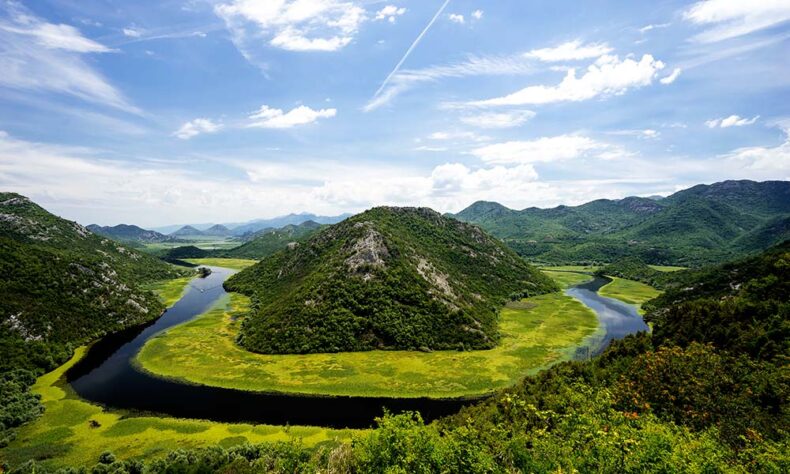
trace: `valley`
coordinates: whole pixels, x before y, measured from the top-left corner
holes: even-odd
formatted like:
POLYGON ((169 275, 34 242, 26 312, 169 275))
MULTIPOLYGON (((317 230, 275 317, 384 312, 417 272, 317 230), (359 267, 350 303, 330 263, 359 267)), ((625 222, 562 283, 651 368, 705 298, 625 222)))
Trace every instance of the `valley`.
MULTIPOLYGON (((739 343, 761 365, 751 368, 762 377, 776 377, 771 360, 783 351, 778 344, 758 350, 742 337, 730 342, 716 331, 689 336, 673 333, 682 322, 672 317, 688 288, 699 288, 703 297, 729 291, 759 292, 787 281, 773 277, 746 285, 718 282, 725 274, 741 277, 782 271, 783 251, 781 246, 733 266, 693 268, 645 262, 634 256, 607 262, 574 262, 535 268, 480 228, 419 208, 376 208, 330 226, 313 226, 308 234, 265 232, 267 254, 263 259, 234 257, 233 249, 182 251, 183 258, 158 260, 105 239, 89 244, 117 249, 130 276, 142 260, 145 277, 131 276, 150 305, 167 309, 161 317, 139 319, 101 337, 72 337, 58 362, 26 362, 44 375, 13 389, 31 410, 23 422, 13 425, 0 451, 1 461, 13 466, 35 458, 45 470, 62 466, 90 466, 108 451, 121 460, 160 459, 173 449, 241 449, 251 443, 261 446, 290 446, 284 456, 361 450, 391 423, 405 423, 406 434, 421 430, 455 434, 465 413, 480 413, 480 423, 515 395, 530 397, 531 382, 550 376, 563 380, 576 370, 615 371, 621 377, 636 375, 606 364, 635 364, 654 353, 635 348, 652 339, 680 338, 684 352, 698 350, 693 341, 713 337, 718 345, 739 343), (198 278, 194 269, 209 266, 211 272, 198 278)), ((35 217, 26 227, 47 221, 67 239, 93 239, 20 197, 10 196, 4 201, 35 217)), ((16 253, 31 231, 12 228, 7 247, 16 253)), ((742 381, 753 392, 738 404, 782 385, 754 386, 742 381)), ((60 243, 50 238, 31 246, 51 253, 60 243)), ((763 337, 783 338, 777 325, 763 337)), ((769 317, 776 307, 769 303, 758 309, 769 317)), ((781 298, 784 290, 771 289, 765 298, 781 298)), ((758 428, 778 440, 767 427, 758 428)), ((738 307, 714 311, 742 311, 738 307)))

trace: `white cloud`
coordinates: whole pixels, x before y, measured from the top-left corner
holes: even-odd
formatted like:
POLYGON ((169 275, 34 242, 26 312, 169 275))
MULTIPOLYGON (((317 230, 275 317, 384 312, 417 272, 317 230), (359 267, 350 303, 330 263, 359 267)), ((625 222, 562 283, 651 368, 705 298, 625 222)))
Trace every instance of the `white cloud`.
POLYGON ((639 29, 640 33, 646 33, 652 30, 657 29, 667 28, 667 27, 671 26, 671 23, 664 23, 660 24, 650 24, 643 27, 639 29))
POLYGON ((427 138, 431 140, 469 140, 478 142, 487 140, 489 137, 478 134, 474 132, 464 131, 455 131, 453 132, 441 131, 430 133, 427 138))
POLYGON ((776 147, 761 147, 763 146, 739 148, 733 151, 720 157, 727 164, 731 167, 742 170, 742 173, 762 179, 775 179, 790 180, 790 129, 785 129, 785 141, 776 147))
POLYGON ((315 110, 303 105, 292 109, 288 112, 278 109, 263 105, 259 110, 248 117, 252 120, 247 127, 279 129, 289 128, 312 123, 321 118, 326 118, 335 117, 337 110, 334 108, 315 110))
POLYGON ((111 52, 109 48, 84 36, 75 28, 69 25, 49 23, 35 16, 18 3, 7 3, 5 11, 0 10, 0 80, 0 86, 20 90, 52 92, 74 96, 86 101, 97 103, 135 113, 139 113, 138 109, 129 104, 125 97, 84 59, 84 55, 111 52))
POLYGON ((568 101, 580 101, 587 100, 600 96, 621 95, 629 89, 650 85, 658 72, 665 67, 661 61, 655 60, 650 54, 645 54, 639 61, 629 58, 621 61, 617 56, 604 55, 587 69, 583 76, 576 78, 576 69, 570 69, 561 83, 556 86, 530 86, 507 96, 471 102, 467 105, 480 106, 509 106, 533 104, 543 104, 568 101))
POLYGON ((133 27, 128 27, 122 29, 123 34, 128 37, 135 38, 139 38, 142 36, 142 32, 140 29, 133 27))
POLYGON ((474 19, 479 20, 483 18, 484 13, 482 10, 478 9, 476 10, 474 10, 471 15, 474 19))
POLYGON ((551 137, 544 137, 529 141, 511 141, 489 145, 473 149, 470 153, 488 164, 527 164, 541 162, 551 162, 568 160, 587 156, 592 150, 602 150, 608 148, 608 145, 587 137, 575 135, 562 135, 551 137))
POLYGON ((183 140, 187 140, 202 133, 214 133, 223 128, 222 124, 215 123, 208 119, 202 118, 198 118, 183 124, 177 131, 173 133, 173 136, 183 140))
POLYGON ((705 26, 709 28, 694 36, 694 40, 705 43, 715 42, 747 34, 783 23, 790 20, 790 3, 786 0, 763 0, 751 2, 739 0, 704 0, 696 3, 682 13, 685 20, 700 26, 705 26))
POLYGON ((539 49, 535 49, 525 53, 526 57, 546 62, 550 62, 573 61, 600 57, 614 50, 605 43, 584 44, 581 40, 573 40, 559 45, 555 47, 551 47, 539 49))
POLYGON ((651 129, 635 129, 631 130, 621 130, 606 132, 611 135, 634 136, 639 138, 648 139, 653 139, 657 138, 661 135, 657 130, 651 129))
POLYGON ((526 122, 535 116, 535 112, 528 110, 519 110, 507 112, 486 112, 473 115, 468 115, 461 117, 461 121, 468 125, 480 128, 507 128, 519 126, 526 122))
POLYGON ((249 50, 259 44, 261 36, 268 38, 268 43, 272 46, 291 51, 337 51, 351 43, 365 19, 365 10, 354 1, 330 0, 275 0, 267 1, 245 0, 234 0, 230 2, 217 5, 214 9, 215 13, 224 20, 242 54, 249 58, 249 50))
POLYGON ((463 15, 461 14, 451 13, 448 15, 448 19, 452 22, 460 24, 464 24, 465 23, 465 19, 463 15))
POLYGON ((522 54, 503 56, 470 56, 467 60, 457 63, 431 66, 423 69, 413 69, 396 71, 389 81, 385 82, 380 90, 365 106, 363 110, 370 111, 385 105, 402 93, 421 84, 431 83, 448 78, 458 78, 472 76, 521 75, 534 73, 536 69, 530 60, 526 59, 522 54))
POLYGON ((727 128, 735 126, 738 127, 742 126, 751 125, 755 123, 759 118, 759 116, 752 117, 751 119, 743 118, 737 115, 733 114, 725 118, 719 118, 706 121, 705 125, 710 128, 727 128))
POLYGON ((672 84, 679 76, 682 72, 681 68, 675 68, 670 75, 667 76, 660 79, 660 83, 666 85, 672 84))
POLYGON ((374 18, 375 21, 387 20, 391 23, 395 23, 397 17, 405 14, 407 10, 405 7, 398 7, 394 5, 386 5, 381 9, 377 12, 374 18))
POLYGON ((533 166, 528 164, 522 164, 512 167, 495 166, 490 168, 484 168, 473 170, 460 163, 445 163, 434 168, 431 174, 432 189, 440 194, 453 194, 464 192, 488 191, 494 189, 514 189, 520 187, 522 183, 538 180, 538 175, 533 166))

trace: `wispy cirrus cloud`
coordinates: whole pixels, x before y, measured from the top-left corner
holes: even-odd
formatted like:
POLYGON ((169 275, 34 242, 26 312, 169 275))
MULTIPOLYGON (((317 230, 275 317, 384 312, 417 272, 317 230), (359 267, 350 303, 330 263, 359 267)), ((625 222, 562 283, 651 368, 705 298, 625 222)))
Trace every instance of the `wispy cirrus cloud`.
POLYGON ((78 29, 70 25, 50 23, 37 17, 17 2, 8 2, 0 6, 0 72, 0 86, 18 90, 59 93, 77 97, 83 100, 134 113, 141 113, 109 81, 84 59, 84 55, 107 53, 113 51, 104 45, 82 35, 78 29))
POLYGON ((595 150, 609 149, 609 145, 588 137, 579 135, 561 135, 550 137, 542 137, 534 140, 520 141, 511 141, 493 144, 473 149, 469 152, 489 164, 528 164, 542 162, 552 162, 568 160, 582 157, 595 150))
POLYGON ((688 22, 708 28, 693 37, 693 40, 704 43, 716 42, 748 34, 790 21, 790 2, 783 0, 763 0, 755 2, 732 0, 704 0, 696 3, 682 13, 683 17, 688 22))
POLYGON ((535 117, 536 113, 529 110, 514 110, 516 111, 496 112, 486 112, 462 116, 461 122, 477 128, 510 128, 519 126, 525 123, 529 120, 535 117))

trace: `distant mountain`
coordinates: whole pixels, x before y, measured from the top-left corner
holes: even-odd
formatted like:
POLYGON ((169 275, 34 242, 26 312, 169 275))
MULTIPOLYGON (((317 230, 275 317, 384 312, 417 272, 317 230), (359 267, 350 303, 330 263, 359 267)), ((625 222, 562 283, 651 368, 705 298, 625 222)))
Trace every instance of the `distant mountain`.
POLYGON ((114 226, 100 226, 95 224, 87 225, 87 229, 95 234, 121 241, 153 243, 166 242, 173 239, 168 236, 155 231, 143 229, 137 226, 122 224, 114 226))
POLYGON ((490 202, 477 202, 452 217, 463 221, 475 223, 504 240, 520 254, 533 260, 551 263, 560 263, 600 261, 611 262, 624 257, 636 256, 650 263, 677 263, 695 265, 725 261, 746 253, 760 251, 787 238, 790 215, 790 182, 784 181, 727 181, 710 185, 698 185, 659 200, 649 198, 631 197, 619 200, 598 200, 578 206, 560 206, 549 209, 530 208, 518 211, 490 202))
POLYGON ((179 229, 169 235, 172 237, 176 237, 195 236, 205 235, 203 232, 194 227, 189 225, 185 225, 179 229))
POLYGON ((310 220, 297 225, 290 224, 278 229, 265 229, 249 236, 246 243, 232 249, 221 251, 217 251, 220 256, 232 258, 238 258, 261 259, 287 247, 290 243, 295 243, 308 237, 324 226, 314 221, 310 220))
POLYGON ((496 239, 477 227, 444 217, 430 209, 381 207, 372 209, 320 230, 303 242, 280 251, 230 278, 225 285, 228 290, 251 295, 254 312, 243 321, 239 343, 251 351, 270 353, 298 353, 352 351, 376 349, 477 349, 493 347, 499 340, 497 310, 510 298, 525 294, 538 294, 558 289, 555 284, 496 239))
POLYGON ((48 212, 25 197, 12 193, 0 193, 0 274, 13 277, 0 279, 0 352, 0 372, 9 367, 37 370, 51 369, 70 355, 72 349, 108 333, 152 320, 160 315, 165 308, 153 294, 140 288, 140 284, 179 276, 181 272, 157 259, 129 248, 114 240, 96 235, 77 223, 62 219, 48 212))
POLYGON ((299 214, 290 214, 269 219, 260 219, 241 224, 232 228, 233 235, 238 236, 244 236, 248 234, 252 234, 267 229, 274 229, 281 228, 288 225, 298 225, 308 221, 312 221, 321 224, 333 224, 342 221, 351 215, 349 214, 343 214, 336 216, 320 216, 308 213, 301 213, 299 214))
POLYGON ((222 237, 231 235, 231 231, 225 226, 220 224, 216 224, 202 231, 201 230, 201 235, 214 236, 222 237))

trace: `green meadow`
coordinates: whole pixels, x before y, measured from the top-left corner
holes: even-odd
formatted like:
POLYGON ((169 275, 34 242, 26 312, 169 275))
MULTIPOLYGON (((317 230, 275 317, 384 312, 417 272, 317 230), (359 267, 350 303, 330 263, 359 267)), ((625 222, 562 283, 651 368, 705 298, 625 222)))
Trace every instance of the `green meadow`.
POLYGON ((614 298, 629 304, 636 305, 642 314, 641 305, 661 294, 661 291, 643 283, 631 280, 610 276, 612 282, 602 287, 598 292, 602 296, 614 298))
POLYGON ((649 267, 654 269, 655 270, 663 272, 674 272, 684 270, 688 269, 686 268, 688 267, 674 266, 650 265, 649 266, 648 264, 649 267))
POLYGON ((257 263, 257 260, 228 258, 194 258, 192 259, 183 259, 188 262, 197 265, 214 266, 228 268, 236 270, 241 270, 257 263))
POLYGON ((87 466, 95 464, 103 451, 111 451, 120 459, 160 457, 174 450, 221 445, 226 447, 247 442, 256 443, 267 441, 298 441, 308 448, 323 443, 347 442, 356 434, 365 432, 360 430, 338 430, 314 427, 216 423, 208 421, 149 416, 134 416, 125 412, 111 411, 78 398, 63 380, 63 374, 86 353, 87 347, 79 347, 70 361, 53 371, 40 377, 32 388, 33 392, 40 395, 45 411, 40 417, 19 429, 16 439, 0 451, 0 462, 18 465, 30 459, 40 460, 51 466, 87 466))
POLYGON ((555 280, 561 287, 566 288, 579 284, 593 280, 593 276, 589 274, 581 273, 565 270, 558 270, 558 271, 543 269, 543 273, 555 280))
POLYGON ((593 273, 602 267, 598 266, 586 265, 587 266, 579 265, 563 265, 559 266, 543 266, 539 267, 541 270, 552 271, 580 272, 593 273))
POLYGON ((399 397, 431 397, 438 398, 482 395, 514 384, 525 376, 560 361, 569 359, 576 348, 597 331, 599 324, 594 313, 579 302, 559 292, 512 303, 502 309, 500 319, 501 342, 495 349, 463 352, 455 351, 419 352, 415 351, 378 351, 293 355, 268 355, 249 352, 234 344, 241 318, 247 311, 250 299, 237 294, 231 294, 209 311, 192 321, 166 331, 148 341, 136 358, 136 363, 142 368, 156 375, 200 384, 255 391, 333 395, 399 397))
POLYGON ((189 283, 195 276, 189 276, 168 280, 160 281, 153 284, 145 285, 144 289, 152 291, 158 296, 165 306, 169 308, 181 298, 189 283))

